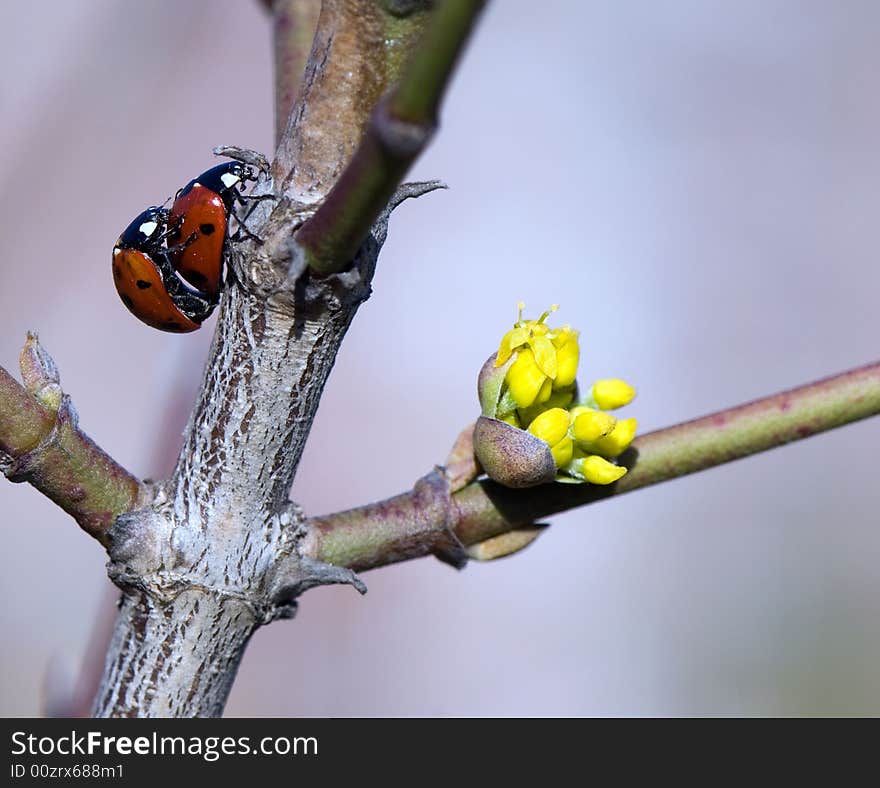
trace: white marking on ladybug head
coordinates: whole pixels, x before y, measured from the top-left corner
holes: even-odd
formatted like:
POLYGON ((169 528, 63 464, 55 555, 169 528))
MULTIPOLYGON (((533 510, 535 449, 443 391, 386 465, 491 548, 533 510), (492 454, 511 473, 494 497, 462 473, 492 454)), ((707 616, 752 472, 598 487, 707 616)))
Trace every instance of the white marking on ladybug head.
POLYGON ((149 220, 140 225, 139 232, 148 238, 155 232, 158 227, 158 223, 155 221, 149 220))
POLYGON ((113 251, 113 253, 114 257, 119 254, 121 253, 121 249, 117 246, 116 246, 113 251))
POLYGON ((241 177, 233 173, 225 173, 221 175, 220 179, 224 186, 228 188, 232 187, 241 181, 241 177))

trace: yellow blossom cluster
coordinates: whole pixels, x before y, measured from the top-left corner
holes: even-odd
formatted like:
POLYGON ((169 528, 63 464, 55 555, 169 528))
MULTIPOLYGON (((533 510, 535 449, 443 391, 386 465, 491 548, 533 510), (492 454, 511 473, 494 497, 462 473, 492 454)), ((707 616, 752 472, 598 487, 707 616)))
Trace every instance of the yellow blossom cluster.
POLYGON ((513 328, 504 334, 494 363, 496 368, 508 365, 494 417, 514 427, 525 430, 548 444, 558 470, 557 480, 609 484, 622 477, 628 470, 612 461, 632 443, 638 423, 634 418, 617 419, 608 412, 629 404, 635 396, 635 389, 623 380, 605 379, 595 382, 584 395, 579 396, 576 378, 580 357, 579 332, 567 325, 556 329, 549 327, 545 320, 559 308, 555 305, 536 320, 523 319, 524 304, 519 303, 519 318, 513 328))

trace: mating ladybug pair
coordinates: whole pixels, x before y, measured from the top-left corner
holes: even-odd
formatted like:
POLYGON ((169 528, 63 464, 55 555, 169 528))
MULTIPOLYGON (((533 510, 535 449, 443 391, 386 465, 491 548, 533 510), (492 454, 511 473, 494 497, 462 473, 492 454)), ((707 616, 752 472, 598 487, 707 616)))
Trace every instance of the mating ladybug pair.
POLYGON ((224 255, 229 218, 236 201, 244 201, 240 190, 249 182, 256 179, 251 168, 239 162, 228 162, 209 169, 178 192, 170 209, 156 206, 147 209, 134 219, 118 239, 113 251, 113 276, 117 291, 128 309, 143 322, 160 330, 181 333, 196 331, 217 305, 223 281, 224 255))

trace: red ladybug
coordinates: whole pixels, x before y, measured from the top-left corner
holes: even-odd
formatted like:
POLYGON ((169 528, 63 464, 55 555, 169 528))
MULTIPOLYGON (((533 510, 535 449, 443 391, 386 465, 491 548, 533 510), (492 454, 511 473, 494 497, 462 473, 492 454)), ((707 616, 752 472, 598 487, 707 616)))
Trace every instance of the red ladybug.
POLYGON ((182 277, 209 297, 216 299, 222 286, 225 241, 227 236, 228 219, 236 201, 242 201, 241 188, 250 180, 255 180, 252 168, 240 162, 234 161, 215 166, 191 181, 177 193, 168 218, 169 259, 182 277))
POLYGON ((152 206, 137 216, 120 236, 114 247, 112 270, 117 291, 127 308, 142 321, 160 330, 181 333, 195 331, 216 305, 216 299, 193 287, 180 276, 172 264, 166 242, 169 232, 169 210, 152 206))

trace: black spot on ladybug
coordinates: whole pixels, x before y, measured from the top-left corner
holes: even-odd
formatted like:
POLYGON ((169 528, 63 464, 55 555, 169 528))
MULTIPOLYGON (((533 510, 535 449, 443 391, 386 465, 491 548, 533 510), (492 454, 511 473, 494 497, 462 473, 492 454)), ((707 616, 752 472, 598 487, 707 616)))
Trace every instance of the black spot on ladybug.
POLYGON ((137 287, 142 290, 150 288, 152 285, 150 282, 138 279, 136 283, 137 287))
POLYGON ((182 332, 183 328, 179 322, 175 320, 166 320, 161 323, 163 329, 168 330, 182 332))
POLYGON ((201 224, 199 228, 201 233, 204 235, 211 235, 215 232, 215 228, 214 224, 210 223, 204 223, 206 224, 201 224))
POLYGON ((124 303, 129 309, 133 309, 134 305, 133 301, 128 295, 122 294, 121 298, 124 303))
POLYGON ((113 264, 113 270, 114 278, 119 279, 122 275, 120 268, 119 269, 118 265, 113 264))

